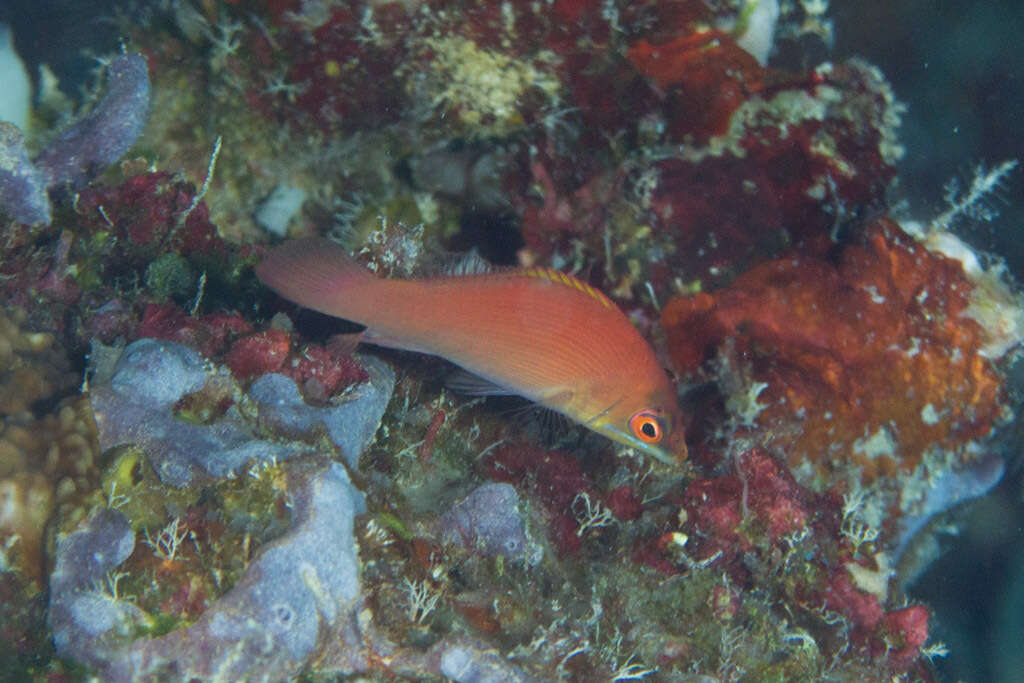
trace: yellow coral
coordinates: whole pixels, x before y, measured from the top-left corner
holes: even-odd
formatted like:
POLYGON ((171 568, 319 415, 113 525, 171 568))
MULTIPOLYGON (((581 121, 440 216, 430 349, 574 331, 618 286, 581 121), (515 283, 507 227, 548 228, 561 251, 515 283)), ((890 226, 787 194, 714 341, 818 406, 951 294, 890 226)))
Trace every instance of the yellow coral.
POLYGON ((536 88, 550 100, 557 101, 560 85, 556 77, 539 69, 536 63, 549 63, 555 59, 553 53, 541 52, 531 61, 513 58, 507 55, 479 47, 473 40, 457 37, 427 38, 424 45, 433 55, 428 87, 433 90, 432 104, 454 110, 463 124, 478 130, 481 135, 502 135, 524 124, 523 115, 519 108, 522 97, 530 88, 536 88))

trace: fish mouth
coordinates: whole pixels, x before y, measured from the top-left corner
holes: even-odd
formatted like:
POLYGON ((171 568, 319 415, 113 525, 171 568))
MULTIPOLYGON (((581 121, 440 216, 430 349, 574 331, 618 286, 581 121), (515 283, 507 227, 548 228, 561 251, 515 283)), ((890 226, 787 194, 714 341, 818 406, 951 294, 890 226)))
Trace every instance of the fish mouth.
POLYGON ((592 427, 612 440, 642 452, 668 465, 677 465, 680 459, 675 457, 666 449, 657 444, 653 444, 642 441, 626 431, 607 423, 600 425, 596 425, 592 427))

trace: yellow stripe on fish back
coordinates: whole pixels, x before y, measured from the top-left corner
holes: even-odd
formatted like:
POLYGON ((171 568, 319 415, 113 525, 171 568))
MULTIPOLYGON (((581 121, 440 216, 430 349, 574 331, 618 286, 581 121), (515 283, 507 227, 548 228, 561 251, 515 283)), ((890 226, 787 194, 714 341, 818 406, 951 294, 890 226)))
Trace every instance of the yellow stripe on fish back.
POLYGON ((613 302, 604 294, 590 285, 560 271, 545 267, 532 267, 517 271, 522 275, 545 280, 558 284, 570 286, 588 295, 608 308, 615 308, 613 302))

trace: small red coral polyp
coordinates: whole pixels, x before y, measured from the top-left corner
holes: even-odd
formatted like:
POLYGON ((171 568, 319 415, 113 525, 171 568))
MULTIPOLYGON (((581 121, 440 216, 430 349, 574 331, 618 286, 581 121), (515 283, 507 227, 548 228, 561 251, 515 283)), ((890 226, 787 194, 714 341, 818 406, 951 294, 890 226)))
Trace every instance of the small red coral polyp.
POLYGON ((768 540, 773 541, 806 527, 812 521, 812 508, 807 499, 809 494, 797 484, 783 466, 761 449, 754 449, 736 457, 737 474, 709 479, 697 479, 690 483, 684 495, 684 506, 695 529, 725 555, 732 556, 751 548, 755 539, 738 528, 745 519, 755 520, 766 533, 768 540))
POLYGON ((288 356, 291 344, 289 334, 279 330, 270 329, 239 339, 230 349, 225 360, 226 364, 237 378, 244 379, 280 370, 288 356))
POLYGON ((915 660, 920 656, 920 650, 928 639, 928 624, 929 614, 926 606, 916 605, 894 611, 886 614, 882 621, 886 636, 886 640, 890 651, 889 656, 891 666, 896 670, 908 667, 915 660))
POLYGON ((181 343, 197 349, 205 356, 211 357, 222 352, 231 338, 252 332, 252 326, 242 318, 234 314, 222 313, 210 314, 198 317, 189 315, 172 304, 149 304, 146 308, 134 336, 138 338, 148 337, 181 343))
POLYGON ((721 352, 748 365, 754 379, 767 385, 756 398, 761 407, 756 423, 773 434, 773 446, 787 454, 791 468, 812 462, 819 477, 816 488, 828 487, 837 467, 857 467, 865 481, 916 468, 926 450, 936 445, 951 449, 988 434, 1001 413, 1001 380, 996 370, 977 353, 985 340, 980 326, 963 316, 972 287, 959 263, 928 251, 884 218, 869 228, 860 244, 846 247, 836 264, 819 258, 794 254, 753 268, 720 292, 671 300, 662 314, 674 363, 684 374, 696 372, 703 362, 721 352))
POLYGON ((282 369, 283 374, 290 376, 302 388, 305 398, 315 400, 325 400, 344 387, 368 381, 369 377, 366 372, 352 357, 349 349, 330 344, 326 346, 311 345, 302 350, 293 361, 282 369))

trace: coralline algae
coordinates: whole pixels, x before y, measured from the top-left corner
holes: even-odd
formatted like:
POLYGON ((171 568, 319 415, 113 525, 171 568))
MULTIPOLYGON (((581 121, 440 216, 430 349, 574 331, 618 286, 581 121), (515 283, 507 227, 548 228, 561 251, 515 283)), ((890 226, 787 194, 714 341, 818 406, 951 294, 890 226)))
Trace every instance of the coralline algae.
POLYGON ((49 623, 54 635, 54 646, 62 655, 92 667, 102 667, 117 651, 120 640, 129 637, 145 618, 145 614, 130 602, 117 599, 117 584, 114 572, 134 551, 135 536, 125 516, 115 510, 101 509, 77 531, 57 541, 55 568, 51 576, 50 590, 49 623))
POLYGON ((52 188, 67 184, 74 188, 81 187, 93 176, 118 160, 132 147, 144 128, 149 115, 151 89, 146 60, 142 55, 121 54, 111 59, 107 71, 107 93, 91 112, 79 119, 57 137, 35 160, 36 166, 48 174, 52 188))
POLYGON ((522 518, 519 512, 519 497, 514 487, 509 484, 491 482, 477 487, 465 498, 454 505, 439 521, 441 538, 444 542, 456 544, 489 556, 502 555, 514 560, 529 559, 532 554, 522 518))
POLYGON ((395 379, 393 371, 383 362, 370 356, 362 356, 361 361, 372 381, 361 385, 342 403, 319 407, 307 404, 295 382, 287 376, 275 373, 265 374, 255 381, 248 394, 259 406, 261 424, 279 432, 309 435, 323 428, 350 466, 355 467, 360 454, 373 439, 394 387, 395 379))
POLYGON ((6 211, 17 221, 28 224, 41 223, 49 223, 51 219, 51 207, 46 193, 47 181, 46 175, 32 164, 25 146, 22 132, 15 125, 0 120, 0 208, 6 211))
POLYGON ((352 670, 366 668, 359 660, 354 614, 360 595, 357 554, 353 531, 354 516, 364 510, 363 496, 352 486, 343 467, 320 459, 289 464, 288 475, 293 527, 284 536, 266 545, 249 565, 242 579, 191 626, 157 638, 132 639, 134 622, 140 623, 145 615, 133 605, 116 597, 115 569, 133 552, 135 535, 121 513, 105 509, 58 545, 56 570, 53 575, 50 620, 58 653, 99 669, 106 680, 120 681, 176 679, 283 680, 299 673, 321 650, 343 647, 350 659, 337 667, 352 670))
POLYGON ((107 71, 107 93, 91 112, 78 119, 46 147, 33 162, 29 160, 21 132, 11 124, 0 126, 0 207, 18 221, 27 224, 50 224, 51 208, 48 190, 66 187, 76 189, 82 187, 94 176, 118 160, 132 147, 144 128, 149 115, 151 90, 146 59, 140 55, 121 54, 111 59, 107 71))
MULTIPOLYGON (((198 425, 176 419, 173 408, 186 395, 200 390, 209 382, 231 382, 228 373, 215 370, 198 352, 178 343, 144 338, 126 347, 108 379, 96 378, 90 391, 98 429, 101 449, 132 443, 141 448, 164 483, 179 489, 205 479, 232 476, 255 462, 280 462, 310 449, 305 444, 282 443, 256 436, 257 427, 232 405, 221 418, 208 425, 198 425)), ((380 361, 366 360, 373 382, 360 386, 352 400, 321 408, 306 405, 293 381, 281 375, 266 375, 255 381, 249 397, 259 406, 261 425, 284 437, 314 437, 318 429, 325 430, 349 463, 353 465, 364 447, 372 440, 394 385, 394 373, 380 361)))

